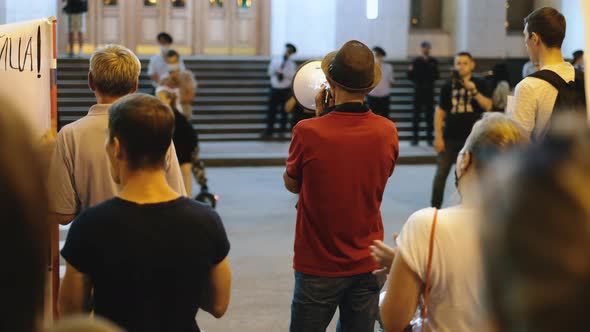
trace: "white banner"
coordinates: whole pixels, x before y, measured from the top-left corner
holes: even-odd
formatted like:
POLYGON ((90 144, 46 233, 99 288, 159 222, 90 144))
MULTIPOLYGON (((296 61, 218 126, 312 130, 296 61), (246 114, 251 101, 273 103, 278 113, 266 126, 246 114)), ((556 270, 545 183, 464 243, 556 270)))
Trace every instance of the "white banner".
POLYGON ((28 119, 36 133, 40 136, 51 128, 51 111, 52 107, 51 98, 51 69, 56 66, 53 56, 53 18, 4 25, 0 25, 0 101, 11 104, 23 113, 25 118, 28 119))

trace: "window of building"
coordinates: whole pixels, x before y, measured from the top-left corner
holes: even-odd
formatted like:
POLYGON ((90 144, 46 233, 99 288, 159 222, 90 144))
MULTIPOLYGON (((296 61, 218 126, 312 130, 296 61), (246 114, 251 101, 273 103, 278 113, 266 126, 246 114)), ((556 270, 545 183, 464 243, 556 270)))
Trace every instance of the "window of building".
POLYGON ((223 0, 209 0, 210 6, 210 7, 217 8, 222 8, 223 6, 223 0))
POLYGON ((377 19, 379 12, 379 4, 378 0, 366 0, 366 15, 367 19, 374 20, 372 19, 377 19))
POLYGON ((506 21, 505 25, 508 33, 521 33, 524 29, 524 18, 530 14, 534 9, 534 0, 506 0, 506 21))
POLYGON ((182 8, 186 7, 186 0, 172 0, 172 7, 177 8, 182 8))
POLYGON ((442 0, 411 0, 411 14, 410 25, 412 29, 441 29, 442 25, 442 0))
POLYGON ((237 0, 237 4, 238 8, 245 9, 250 9, 252 6, 252 0, 237 0))

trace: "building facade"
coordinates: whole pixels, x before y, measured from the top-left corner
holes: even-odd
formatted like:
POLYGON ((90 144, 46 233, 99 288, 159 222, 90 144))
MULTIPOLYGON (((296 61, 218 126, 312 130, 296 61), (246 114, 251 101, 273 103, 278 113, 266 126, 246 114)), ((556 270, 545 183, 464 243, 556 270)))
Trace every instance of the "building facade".
MULTIPOLYGON (((286 41, 298 45, 298 58, 318 57, 337 48, 347 40, 358 39, 371 46, 379 45, 388 51, 388 58, 402 59, 419 54, 420 41, 427 40, 433 44, 433 55, 445 57, 466 49, 479 58, 526 58, 522 33, 522 20, 532 9, 543 6, 552 6, 562 11, 568 22, 568 31, 564 45, 564 54, 567 58, 574 50, 583 48, 584 35, 580 0, 303 0, 293 1, 287 0, 90 0, 87 14, 84 53, 91 53, 97 46, 110 43, 124 44, 139 54, 152 54, 158 51, 155 36, 162 31, 170 33, 175 39, 175 48, 183 55, 267 55, 281 53, 286 41)), ((58 53, 67 53, 67 18, 62 12, 63 2, 59 0, 0 0, 0 24, 50 16, 58 17, 58 53)))

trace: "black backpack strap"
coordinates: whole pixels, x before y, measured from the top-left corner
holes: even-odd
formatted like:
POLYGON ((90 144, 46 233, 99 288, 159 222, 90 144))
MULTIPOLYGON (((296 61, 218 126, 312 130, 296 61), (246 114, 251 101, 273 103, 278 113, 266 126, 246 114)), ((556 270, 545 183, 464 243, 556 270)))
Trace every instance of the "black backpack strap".
POLYGON ((550 70, 541 70, 529 75, 528 77, 532 77, 540 79, 545 81, 549 83, 559 91, 560 90, 564 87, 566 87, 568 84, 563 78, 556 73, 550 70))
POLYGON ((575 70, 575 84, 583 91, 585 91, 585 79, 584 72, 577 70, 575 70))

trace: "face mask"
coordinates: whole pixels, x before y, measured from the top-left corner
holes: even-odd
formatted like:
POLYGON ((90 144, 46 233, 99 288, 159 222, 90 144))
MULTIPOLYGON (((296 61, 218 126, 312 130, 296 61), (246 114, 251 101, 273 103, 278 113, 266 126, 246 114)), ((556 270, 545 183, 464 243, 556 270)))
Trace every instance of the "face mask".
POLYGON ((169 64, 168 67, 169 71, 178 71, 180 68, 179 64, 169 64))
POLYGON ((165 46, 161 46, 160 49, 163 54, 167 53, 169 50, 169 48, 165 46))

